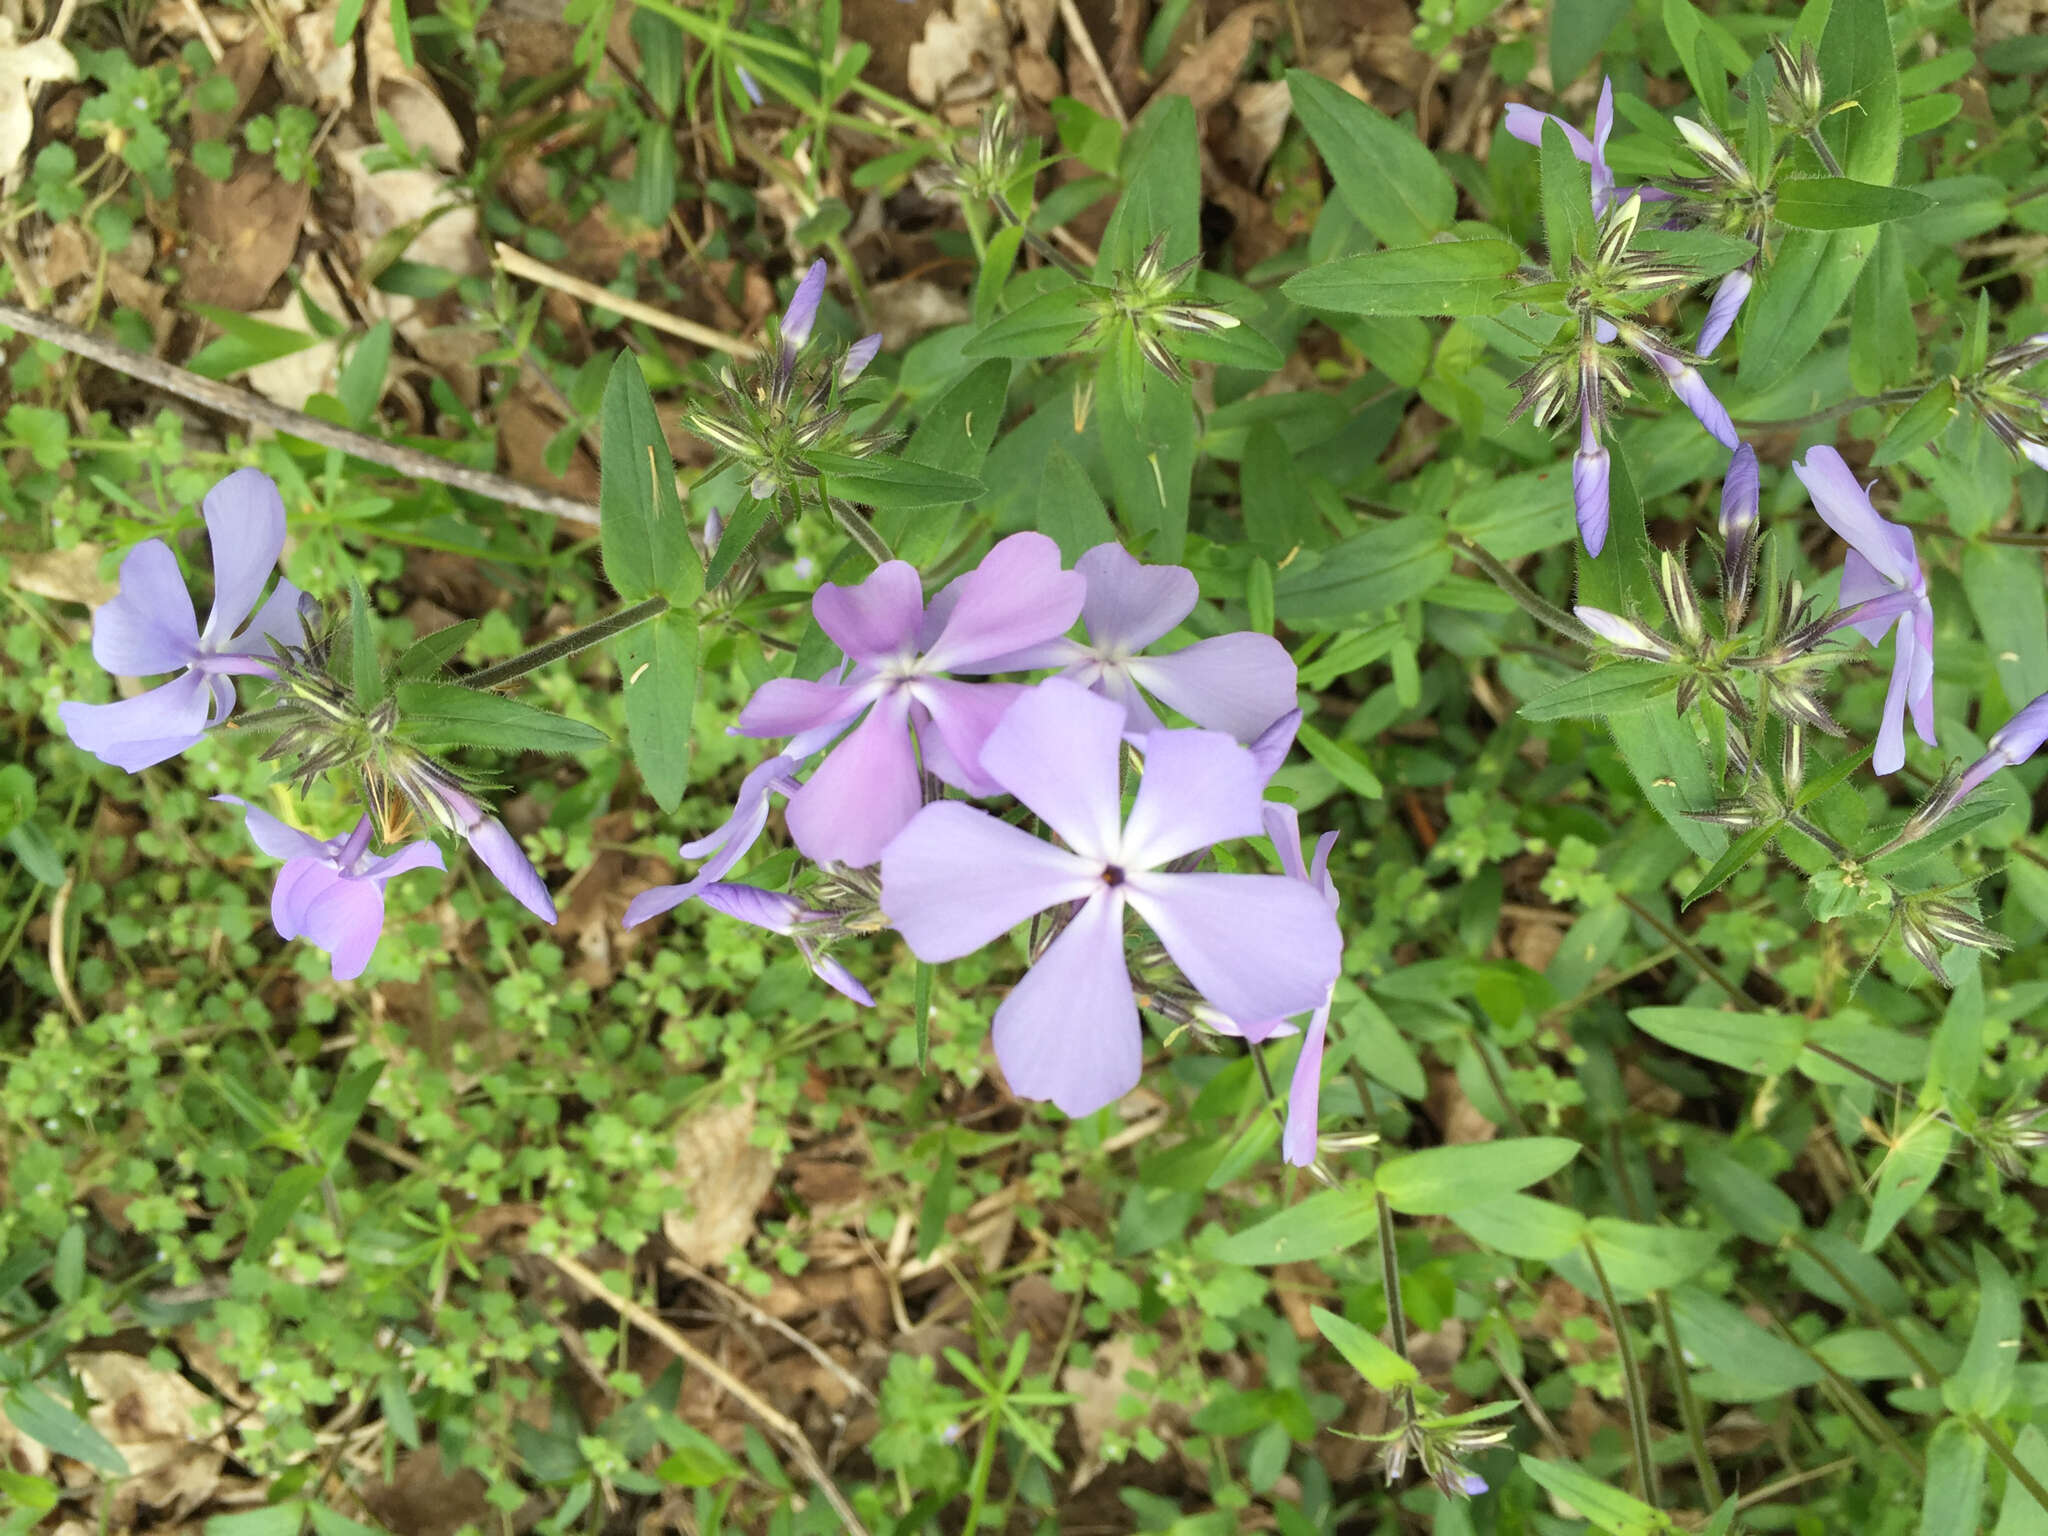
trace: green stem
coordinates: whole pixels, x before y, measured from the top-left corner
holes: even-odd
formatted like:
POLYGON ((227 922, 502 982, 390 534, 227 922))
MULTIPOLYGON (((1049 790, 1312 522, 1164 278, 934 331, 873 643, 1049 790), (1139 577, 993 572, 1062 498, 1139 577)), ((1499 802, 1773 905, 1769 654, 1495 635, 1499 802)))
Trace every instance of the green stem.
POLYGON ((1617 1340, 1630 1428, 1634 1481, 1638 1495, 1654 1506, 1660 1504, 1644 1386, 1626 1321, 1590 1233, 1582 1239, 1582 1248, 1594 1275, 1617 1340))
POLYGON ((974 1536, 979 1529, 992 1470, 997 1439, 999 1414, 992 1408, 984 1424, 970 1478, 970 1505, 962 1528, 963 1536, 974 1536))
POLYGON ((1842 167, 1819 133, 1818 125, 1807 127, 1804 136, 1830 176, 1839 178, 1845 175, 1842 167))
POLYGON ((662 615, 672 607, 667 597, 658 595, 617 610, 582 627, 458 680, 465 686, 484 690, 518 678, 553 662, 581 652, 662 615))
POLYGON ((1905 1333, 1897 1327, 1895 1320, 1870 1297, 1859 1288, 1844 1271, 1817 1248, 1802 1234, 1793 1234, 1789 1240, 1797 1249, 1815 1262, 1831 1279, 1912 1362, 1916 1370, 1930 1383, 1938 1383, 1943 1376, 1905 1333))
POLYGON ((1757 1006, 1741 987, 1728 979, 1690 937, 1626 892, 1619 892, 1616 897, 1629 911, 1656 931, 1670 944, 1676 948, 1710 980, 1734 1000, 1750 1010, 1757 1006))
POLYGON ((1926 390, 1925 385, 1886 391, 1874 396, 1857 396, 1799 417, 1764 419, 1739 419, 1735 421, 1736 427, 1765 430, 1792 430, 1831 421, 1856 410, 1872 406, 1904 404, 1919 398, 1926 390))
POLYGON ((1717 1507, 1723 1500, 1723 1490, 1706 1440, 1704 1419, 1692 1388, 1668 1294, 1661 1290, 1652 1293, 1652 1301, 1672 1364, 1673 1379, 1679 1400, 1681 1415, 1707 1507, 1717 1507))
POLYGON ((1452 547, 1476 564, 1521 607, 1539 622, 1579 644, 1592 648, 1599 645, 1598 639, 1584 624, 1537 593, 1501 562, 1472 540, 1455 531, 1446 535, 1452 547))
POLYGON ((1964 1421, 1972 1431, 1978 1435, 2005 1467, 2011 1477, 2023 1487, 2042 1511, 2048 1512, 2048 1489, 2024 1464, 1995 1428, 1976 1414, 1964 1415, 1964 1421))

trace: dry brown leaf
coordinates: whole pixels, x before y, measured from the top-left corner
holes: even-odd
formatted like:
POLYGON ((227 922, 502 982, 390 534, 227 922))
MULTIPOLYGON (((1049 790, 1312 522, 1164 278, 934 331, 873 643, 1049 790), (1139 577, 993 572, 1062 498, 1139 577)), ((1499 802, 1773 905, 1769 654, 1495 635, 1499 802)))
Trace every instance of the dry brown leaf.
POLYGON ((68 549, 9 557, 11 583, 24 591, 53 600, 80 603, 95 608, 113 599, 118 583, 101 578, 98 567, 105 552, 101 545, 85 542, 68 549))
POLYGON ((1278 147, 1292 113, 1292 101, 1286 81, 1250 81, 1237 88, 1231 99, 1238 117, 1225 147, 1226 155, 1254 182, 1264 171, 1278 147))
POLYGON ((1118 1334, 1095 1347, 1090 1366, 1068 1365, 1061 1374, 1060 1387, 1076 1398, 1071 1408, 1083 1451, 1069 1479, 1069 1492, 1081 1490, 1103 1470, 1102 1443, 1111 1428, 1127 1433, 1148 1420, 1150 1412, 1128 1419, 1118 1409, 1127 1394, 1149 1402, 1151 1396, 1130 1384, 1131 1371, 1147 1369, 1130 1337, 1118 1334))
POLYGON ((270 162, 245 153, 239 168, 226 183, 216 182, 188 165, 178 176, 180 216, 189 249, 178 294, 184 304, 213 306, 245 313, 258 309, 293 260, 310 198, 310 186, 285 180, 270 162))
MULTIPOLYGON (((302 409, 314 393, 333 392, 339 376, 340 341, 323 337, 301 351, 250 368, 245 377, 249 386, 265 397, 291 409, 302 409)), ((341 295, 321 264, 313 261, 304 268, 299 282, 307 298, 331 315, 347 312, 341 295)), ((298 292, 273 309, 252 312, 252 317, 283 328, 313 334, 298 292)))
POLYGON ((395 33, 391 25, 391 0, 375 0, 362 32, 370 98, 376 107, 389 114, 407 143, 433 160, 442 170, 452 172, 461 166, 466 150, 457 122, 421 72, 407 68, 397 50, 395 33))
POLYGON ((1010 28, 996 0, 953 0, 951 14, 940 8, 927 21, 923 38, 910 47, 907 64, 910 88, 916 99, 925 104, 978 99, 996 88, 999 65, 1008 55, 1010 28))
POLYGON ((756 1210, 771 1188, 776 1174, 776 1159, 750 1141, 756 1118, 754 1093, 749 1088, 738 1102, 717 1105, 687 1120, 677 1131, 674 1175, 682 1207, 663 1214, 663 1237, 687 1260, 701 1267, 721 1266, 753 1235, 756 1210))
POLYGON ((329 5, 296 17, 292 23, 292 34, 319 109, 324 113, 348 111, 355 104, 356 46, 353 36, 337 46, 334 25, 337 7, 329 5))
POLYGON ((209 1500, 218 1484, 224 1461, 223 1451, 207 1443, 198 1425, 199 1411, 212 1401, 178 1373, 157 1368, 138 1356, 114 1351, 74 1354, 69 1361, 94 1404, 90 1422, 124 1458, 133 1475, 115 1487, 112 1520, 117 1526, 130 1524, 139 1505, 167 1512, 173 1520, 192 1512, 209 1500))
POLYGON ((0 14, 0 187, 8 183, 24 158, 34 132, 33 95, 44 84, 77 78, 77 63, 61 42, 47 37, 19 43, 14 20, 0 14))
POLYGON ((972 311, 964 297, 929 281, 915 278, 875 286, 871 292, 872 311, 883 338, 883 348, 892 353, 900 351, 925 334, 947 326, 963 323, 971 318, 972 311))
POLYGON ((1182 58, 1154 93, 1156 97, 1189 96, 1197 112, 1206 112, 1229 97, 1260 27, 1273 19, 1277 9, 1265 0, 1233 10, 1224 23, 1182 58))

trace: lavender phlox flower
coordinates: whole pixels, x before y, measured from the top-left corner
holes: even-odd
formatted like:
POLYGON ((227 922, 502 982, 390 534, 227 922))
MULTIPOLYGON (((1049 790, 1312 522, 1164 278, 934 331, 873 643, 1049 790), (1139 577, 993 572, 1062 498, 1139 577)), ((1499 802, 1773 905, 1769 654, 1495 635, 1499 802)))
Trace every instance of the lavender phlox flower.
POLYGON ((2030 759, 2048 739, 2048 694, 2042 694, 2026 705, 1991 737, 1984 755, 1968 768, 1957 783, 1949 803, 1955 803, 2000 769, 2016 766, 2030 759))
POLYGON ((801 787, 794 776, 802 758, 782 753, 756 766, 743 780, 734 810, 725 823, 705 836, 680 845, 680 857, 707 860, 690 881, 682 884, 652 887, 633 898, 624 915, 623 925, 629 929, 701 895, 705 888, 720 881, 748 854, 767 824, 771 794, 792 795, 801 787))
POLYGON ((1840 585, 1840 607, 1846 609, 1897 594, 1906 594, 1905 611, 1894 613, 1890 604, 1854 619, 1849 625, 1875 646, 1896 622, 1893 671, 1872 763, 1879 774, 1892 773, 1904 764, 1903 718, 1910 707, 1916 732, 1927 745, 1936 745, 1932 703, 1932 611, 1911 531, 1876 514, 1867 492, 1834 448, 1819 444, 1793 466, 1823 520, 1850 546, 1840 585))
POLYGON ((1604 79, 1596 110, 1592 139, 1559 117, 1519 103, 1511 103, 1506 107, 1504 127, 1511 136, 1541 150, 1544 122, 1557 123, 1576 158, 1589 166, 1592 210, 1597 219, 1624 195, 1640 195, 1646 202, 1669 200, 1672 194, 1648 187, 1633 189, 1631 194, 1621 194, 1606 159, 1606 147, 1614 122, 1612 79, 1604 79))
POLYGON ((418 868, 445 868, 439 848, 422 838, 379 858, 369 854, 373 818, 365 814, 350 833, 327 840, 314 838, 234 795, 217 795, 214 800, 242 807, 252 839, 262 851, 285 861, 274 888, 271 909, 274 928, 285 940, 304 937, 330 956, 332 978, 350 981, 363 973, 380 938, 385 914, 383 887, 391 878, 418 868))
POLYGON ((1144 695, 1148 692, 1201 727, 1228 732, 1242 742, 1250 743, 1295 705, 1298 669, 1282 644, 1268 634, 1237 632, 1201 640, 1164 656, 1147 656, 1144 650, 1179 625, 1195 607, 1200 592, 1195 577, 1182 566, 1144 566, 1118 543, 1103 543, 1082 554, 1074 568, 1087 582, 1081 615, 1086 641, 1060 636, 991 664, 993 670, 1051 669, 1125 706, 1128 732, 1138 736, 1162 725, 1144 695))
POLYGON ((810 910, 793 896, 743 884, 712 882, 695 894, 704 904, 727 916, 793 939, 815 976, 861 1006, 874 1007, 873 998, 843 964, 820 949, 819 937, 805 930, 832 923, 834 914, 810 910))
POLYGON ((1696 351, 1701 357, 1710 357, 1732 328, 1753 288, 1753 278, 1750 266, 1746 265, 1726 274, 1718 285, 1698 337, 1696 351))
POLYGON ((882 908, 918 958, 937 963, 973 952, 1042 910, 1061 909, 1066 923, 996 1013, 992 1032, 996 1054, 1015 1094, 1052 1101, 1072 1116, 1092 1113, 1130 1090, 1141 1076, 1142 1036, 1124 949, 1124 908, 1135 908, 1197 993, 1232 1019, 1278 1019, 1320 1006, 1338 972, 1342 939, 1322 893, 1289 877, 1172 871, 1167 867, 1221 841, 1260 831, 1262 772, 1249 751, 1218 731, 1161 730, 1144 739, 1145 771, 1128 819, 1122 813, 1120 771, 1126 716, 1122 707, 1057 677, 1024 692, 987 739, 980 756, 983 771, 1042 819, 1067 846, 1056 846, 958 801, 940 801, 921 809, 882 854, 882 908))
POLYGON ((1572 475, 1575 517, 1585 549, 1590 556, 1599 556, 1609 531, 1611 502, 1611 457, 1596 428, 1593 396, 1581 391, 1581 443, 1573 458, 1572 475))
POLYGON ((822 584, 813 601, 813 616, 855 665, 842 681, 772 680, 759 689, 741 712, 737 730, 749 736, 780 739, 859 720, 790 799, 786 822, 799 850, 812 860, 858 866, 872 864, 923 803, 919 764, 945 782, 980 796, 1000 789, 978 766, 983 743, 1022 690, 1019 685, 963 682, 947 674, 995 672, 1002 658, 1041 644, 1065 631, 1079 615, 1087 588, 1082 574, 1061 570, 1057 544, 1040 533, 1018 533, 1003 539, 946 597, 943 623, 929 624, 916 569, 901 561, 886 562, 857 587, 822 584))
POLYGON ((1705 430, 1732 453, 1741 445, 1729 415, 1700 374, 1683 356, 1645 327, 1631 323, 1618 328, 1620 339, 1660 373, 1676 396, 1695 416, 1705 430))
POLYGON ((292 646, 304 642, 299 589, 281 577, 267 600, 257 605, 285 543, 285 508, 274 482, 255 469, 238 469, 207 492, 202 507, 214 559, 215 596, 203 630, 172 549, 160 539, 141 542, 123 560, 118 594, 95 612, 93 656, 110 674, 137 677, 176 673, 173 679, 132 698, 104 705, 67 701, 59 705, 59 716, 75 743, 111 765, 133 772, 166 760, 194 745, 208 727, 227 718, 236 703, 233 675, 269 675, 272 639, 292 646))

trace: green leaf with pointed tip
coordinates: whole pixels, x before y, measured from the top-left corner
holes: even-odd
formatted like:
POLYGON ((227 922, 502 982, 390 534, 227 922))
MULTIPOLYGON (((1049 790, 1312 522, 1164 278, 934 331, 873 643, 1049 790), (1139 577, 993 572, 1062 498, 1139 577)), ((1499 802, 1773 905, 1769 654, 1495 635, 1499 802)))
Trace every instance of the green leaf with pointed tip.
POLYGON ((1675 691, 1679 676, 1660 663, 1634 659, 1620 659, 1568 680, 1522 705, 1517 712, 1526 720, 1541 721, 1569 718, 1595 718, 1632 713, 1675 691))
POLYGON ((1775 261, 1761 277, 1744 334, 1740 371, 1744 386, 1759 390, 1782 379, 1811 355, 1814 347, 1849 295, 1878 239, 1878 228, 1868 227, 1831 231, 1796 231, 1782 240, 1775 261))
POLYGON ((1932 206, 1932 200, 1921 193, 1903 188, 1860 182, 1843 176, 1793 179, 1779 184, 1773 211, 1777 219, 1788 226, 1814 230, 1847 229, 1910 217, 1932 206))
POLYGON ((978 478, 891 455, 858 458, 834 453, 813 453, 808 459, 823 475, 830 495, 881 510, 921 509, 960 505, 984 493, 986 487, 978 478))
POLYGON ((1213 1262, 1249 1266, 1261 1266, 1319 1258, 1350 1247, 1377 1229, 1378 1216, 1371 1183, 1353 1179, 1340 1188, 1319 1192, 1233 1235, 1205 1238, 1198 1244, 1204 1256, 1213 1262))
POLYGON ((1930 1192, 1946 1161, 1954 1136, 1952 1126, 1930 1114, 1922 1116, 1896 1138, 1884 1158, 1860 1247, 1867 1253, 1875 1252, 1909 1210, 1930 1192))
POLYGON ((1574 256, 1591 256, 1595 230, 1591 201, 1590 168, 1577 158, 1559 122, 1544 119, 1539 154, 1543 222, 1551 269, 1560 282, 1570 282, 1574 256))
POLYGON ((1870 467, 1880 468, 1898 461, 1924 446, 1946 427, 1954 412, 1956 392, 1953 380, 1944 378, 1935 382, 1894 422, 1871 456, 1870 467))
POLYGON ((1830 108, 1853 100, 1852 109, 1834 111, 1820 129, 1833 148, 1845 177, 1888 186, 1895 180, 1902 137, 1902 118, 1896 54, 1890 29, 1887 0, 1831 0, 1816 56, 1830 108))
POLYGON ((711 557, 705 576, 706 588, 716 588, 752 546, 777 510, 777 501, 749 499, 741 503, 725 526, 711 557))
POLYGON ((1740 1012, 1700 1007, 1643 1007, 1629 1010, 1630 1021, 1649 1035, 1679 1050, 1753 1074, 1775 1076, 1790 1070, 1804 1046, 1803 1022, 1797 1015, 1740 1012))
POLYGON ((1483 1247, 1519 1259, 1549 1261, 1579 1246, 1587 1232, 1586 1217, 1554 1202, 1521 1193, 1512 1193, 1447 1212, 1450 1220, 1483 1247))
POLYGON ((325 1169, 317 1163, 301 1163, 284 1170, 272 1183, 249 1226, 241 1256, 261 1265, 306 1198, 320 1185, 325 1169))
POLYGON ((1520 1456, 1521 1469, 1535 1482, 1590 1522, 1604 1536, 1654 1536, 1674 1529, 1667 1517, 1652 1507, 1611 1486, 1609 1482, 1570 1463, 1543 1460, 1525 1453, 1520 1456))
POLYGON ((9 1392, 4 1400, 5 1413, 15 1430, 60 1455, 82 1462, 109 1476, 124 1477, 131 1471, 122 1454, 96 1429, 39 1384, 29 1382, 9 1392))
POLYGON ((1703 877, 1684 897, 1682 907, 1687 908, 1718 888, 1745 866, 1765 848, 1783 824, 1778 822, 1748 829, 1740 834, 1718 858, 1703 877))
POLYGON ((982 327, 963 346, 962 355, 969 358, 1037 359, 1096 349, 1096 337, 1082 338, 1095 313, 1088 304, 1098 291, 1077 283, 1070 283, 1033 298, 982 327))
POLYGON ((1926 1471, 1917 1536, 1981 1536, 1980 1515, 1985 1489, 1988 1448, 1978 1433, 1959 1419, 1947 1419, 1938 1426, 1929 1441, 1926 1453, 1926 1471))
POLYGON ((1292 103, 1330 174, 1345 207, 1384 246, 1407 246, 1421 243, 1450 228, 1456 219, 1457 191, 1449 174, 1415 134, 1335 84, 1301 69, 1292 69, 1286 78, 1292 103))
POLYGON ((430 677, 439 672, 457 655, 482 622, 477 619, 467 619, 451 624, 420 638, 402 653, 397 666, 397 674, 399 678, 430 677))
POLYGON ((1193 103, 1185 94, 1158 95, 1140 115, 1125 138, 1117 172, 1123 188, 1102 240, 1096 271, 1097 281, 1110 282, 1119 271, 1134 268, 1154 239, 1163 237, 1160 265, 1168 269, 1199 255, 1200 163, 1197 128, 1193 103))
POLYGON ((693 603, 703 590, 703 569, 689 535, 688 524, 677 493, 674 466, 664 432, 636 356, 627 351, 613 364, 601 409, 601 540, 606 576, 621 597, 632 603, 661 593, 680 607, 693 603))
POLYGON ((375 641, 375 611, 359 581, 352 573, 350 580, 350 610, 349 655, 355 704, 358 709, 368 711, 383 698, 385 689, 375 641))
POLYGON ((1320 1306, 1311 1306, 1311 1315, 1319 1331, 1373 1388, 1385 1394, 1415 1384, 1420 1378, 1416 1366, 1374 1335, 1346 1319, 1320 1306))
POLYGON ((1496 1200, 1550 1176, 1571 1161, 1581 1149, 1577 1141, 1555 1137, 1526 1137, 1437 1147, 1388 1159, 1377 1171, 1374 1182, 1394 1209, 1410 1215, 1441 1215, 1496 1200))
POLYGON ((2024 1343, 2019 1292, 2010 1274, 1981 1243, 1975 1247, 1978 1311, 1962 1363, 1942 1383, 1943 1402, 1951 1412, 1961 1415, 1991 1416, 2000 1412, 2010 1398, 2016 1384, 2021 1349, 2024 1343))
POLYGON ((502 752, 534 751, 563 754, 608 745, 609 737, 594 727, 498 693, 442 681, 410 680, 401 682, 396 689, 405 739, 422 746, 474 746, 502 752))

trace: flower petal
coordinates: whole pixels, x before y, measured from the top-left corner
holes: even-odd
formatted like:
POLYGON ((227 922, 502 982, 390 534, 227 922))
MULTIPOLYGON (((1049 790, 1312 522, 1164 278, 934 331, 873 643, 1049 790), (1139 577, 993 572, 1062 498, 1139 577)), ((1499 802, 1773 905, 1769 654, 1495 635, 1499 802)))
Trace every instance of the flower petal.
POLYGON ((195 670, 135 697, 104 705, 66 701, 58 706, 58 715, 75 744, 109 764, 131 772, 166 761, 195 744, 205 732, 210 705, 208 679, 195 670))
POLYGON ((1263 782, 1270 782, 1282 766, 1293 744, 1304 715, 1298 707, 1286 712, 1249 744, 1248 748, 1258 765, 1263 782))
POLYGON ((1544 123, 1555 123, 1563 132, 1574 156, 1582 162, 1591 164, 1595 156, 1594 146, 1581 131, 1553 114, 1546 113, 1521 103, 1510 103, 1505 108, 1504 127, 1510 136, 1541 149, 1544 123))
POLYGON ((827 635, 850 657, 857 661, 876 661, 912 653, 924 611, 922 584, 915 568, 902 560, 886 561, 858 585, 846 586, 828 582, 819 587, 813 599, 813 615, 827 635))
POLYGON ((1086 597, 1081 613, 1092 646, 1099 651, 1140 650, 1172 631, 1194 608, 1200 592, 1192 572, 1177 566, 1144 566, 1118 543, 1103 543, 1083 553, 1075 568, 1086 580, 1086 597))
POLYGON ((786 783, 798 765, 797 758, 780 754, 757 765, 743 779, 732 814, 720 827, 703 837, 680 845, 679 854, 685 858, 711 858, 713 863, 722 865, 715 879, 747 853, 765 827, 770 811, 770 795, 786 783))
POLYGON ((259 849, 273 857, 285 860, 308 858, 324 860, 329 852, 326 842, 287 824, 271 814, 236 796, 223 794, 212 797, 216 802, 236 805, 244 810, 246 828, 259 849))
POLYGON ((1137 1085, 1142 1070, 1143 1037, 1124 957, 1121 903, 1106 891, 1088 902, 999 1007, 991 1029, 995 1051, 1012 1092, 1026 1099, 1049 1099, 1070 1116, 1085 1116, 1115 1101, 1137 1085))
POLYGON ((1111 862, 1120 844, 1121 800, 1119 765, 1125 719, 1124 708, 1062 679, 1050 679, 1025 692, 1013 705, 981 749, 981 770, 1039 816, 1078 853, 1092 860, 1111 862))
POLYGON ((698 891, 698 899, 723 915, 778 934, 790 934, 809 914, 801 903, 786 893, 770 891, 745 884, 711 882, 698 891))
POLYGON ((810 338, 826 287, 827 265, 822 259, 813 262, 799 283, 781 319, 779 330, 781 342, 786 350, 801 349, 810 338))
POLYGON ((842 360, 839 371, 839 383, 843 386, 850 386, 858 379, 879 353, 883 338, 881 333, 877 332, 863 337, 852 343, 842 360))
POLYGON ((1905 762, 1904 719, 1911 682, 1911 615, 1898 619, 1892 670, 1872 760, 1873 771, 1881 775, 1897 772, 1905 762))
POLYGON ((344 879, 324 858, 293 858, 283 866, 274 885, 271 909, 273 926, 282 938, 290 940, 300 937, 304 931, 303 917, 307 909, 334 883, 344 879))
POLYGON ((381 885, 375 881, 340 876, 302 906, 298 924, 304 937, 331 956, 331 976, 337 980, 351 980, 363 974, 380 938, 386 908, 381 885))
POLYGON ((1273 846, 1287 877, 1307 883, 1310 877, 1302 855, 1298 809, 1292 805, 1276 801, 1265 801, 1261 808, 1261 818, 1265 834, 1273 846))
POLYGON ((742 735, 760 738, 790 737, 846 720, 866 706, 875 690, 838 683, 779 677, 761 685, 742 709, 735 729, 742 735))
POLYGON ((190 596, 172 550, 163 541, 152 539, 136 545, 121 562, 118 594, 93 614, 92 651, 99 665, 114 675, 144 677, 175 671, 190 665, 197 657, 199 642, 197 621, 190 596))
POLYGON ((471 848, 509 894, 548 924, 556 923, 557 913, 546 885, 508 829, 496 818, 485 816, 465 833, 471 848))
POLYGON ((875 1006, 873 997, 868 991, 836 957, 811 951, 800 943, 799 948, 805 953, 814 975, 831 987, 859 1005, 871 1008, 875 1006))
POLYGON ((1876 512, 1867 493, 1837 451, 1827 445, 1815 445, 1804 460, 1791 464, 1824 522, 1894 586, 1909 586, 1919 571, 1909 531, 1888 522, 1876 512), (1895 537, 1904 534, 1903 544, 1895 537))
POLYGON ((1144 743, 1145 770, 1122 836, 1118 860, 1128 871, 1155 869, 1180 857, 1230 839, 1257 835, 1262 830, 1261 805, 1266 780, 1254 755, 1221 732, 1176 730, 1151 733, 1144 743))
POLYGON ((988 672, 996 660, 1064 634, 1079 614, 1086 595, 1087 580, 1077 571, 1061 570, 1058 545, 1042 533, 1016 533, 998 542, 964 581, 951 615, 924 658, 926 671, 988 672))
POLYGON ((1103 888, 1098 864, 1056 847, 982 811, 956 801, 941 801, 924 807, 882 853, 881 896, 886 918, 920 959, 931 962, 949 961, 981 948, 1040 911, 1063 902, 1083 899, 1103 888))
POLYGON ((1245 630, 1202 640, 1170 655, 1134 658, 1127 664, 1130 677, 1164 703, 1202 728, 1225 732, 1245 743, 1253 740, 1296 704, 1297 669, 1285 646, 1271 636, 1245 630))
POLYGON ((1154 871, 1131 875, 1124 886, 1131 904, 1152 928, 1191 983, 1217 1008, 1237 1021, 1280 1019, 1318 1006, 1339 972, 1342 944, 1336 919, 1318 892, 1283 876, 1206 873, 1167 874, 1154 871))
POLYGON ((301 603, 305 594, 290 581, 281 578, 240 634, 219 649, 221 653, 259 658, 268 662, 272 655, 271 638, 287 646, 302 646, 305 641, 301 603))
POLYGON ((1287 1113, 1282 1142, 1283 1159, 1291 1165, 1305 1167, 1313 1163, 1316 1155, 1321 1071, 1331 1004, 1326 1000, 1314 1013, 1295 1065, 1290 1084, 1287 1113))
POLYGON ((215 599, 199 644, 203 650, 220 650, 254 609, 284 547, 286 512, 276 484, 260 471, 247 467, 229 475, 209 490, 202 504, 213 555, 215 599))
POLYGON ((988 738, 1017 700, 1029 691, 1023 684, 972 683, 943 679, 920 679, 913 687, 913 696, 930 713, 932 731, 920 726, 919 740, 927 767, 945 782, 976 796, 985 797, 1001 793, 1004 787, 981 768, 980 759, 988 738), (944 751, 933 750, 942 743, 944 751))
POLYGON ((370 862, 357 878, 383 883, 402 874, 425 868, 446 870, 441 849, 429 839, 419 839, 400 849, 370 862))
POLYGON ((806 858, 858 867, 872 864, 923 803, 919 773, 912 750, 908 719, 909 695, 899 690, 882 698, 854 730, 837 745, 790 800, 784 816, 791 836, 806 858))

